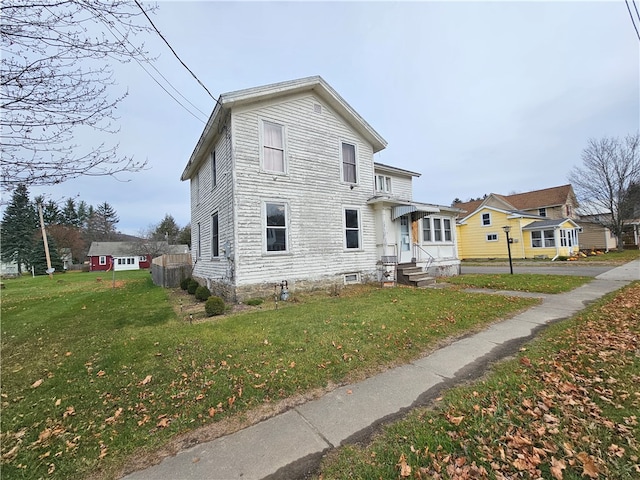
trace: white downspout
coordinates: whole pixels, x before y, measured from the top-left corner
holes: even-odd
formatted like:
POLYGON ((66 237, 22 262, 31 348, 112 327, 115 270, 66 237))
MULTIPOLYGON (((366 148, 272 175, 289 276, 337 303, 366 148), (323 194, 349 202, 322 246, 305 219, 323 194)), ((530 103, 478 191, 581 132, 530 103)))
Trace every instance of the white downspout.
MULTIPOLYGON (((555 227, 554 232, 554 241, 556 249, 556 255, 552 258, 552 262, 556 260, 560 255, 560 234, 559 236, 560 229, 555 227)), ((543 231, 542 237, 544 238, 544 233, 543 231)))

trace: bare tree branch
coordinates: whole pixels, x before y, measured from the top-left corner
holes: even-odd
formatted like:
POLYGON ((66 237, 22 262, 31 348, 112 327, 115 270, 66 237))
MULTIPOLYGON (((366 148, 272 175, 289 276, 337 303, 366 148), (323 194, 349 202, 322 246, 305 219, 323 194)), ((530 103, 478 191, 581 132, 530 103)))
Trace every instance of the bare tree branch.
POLYGON ((139 171, 147 164, 117 153, 118 146, 108 146, 104 143, 88 147, 74 142, 74 137, 87 128, 110 134, 117 133, 118 129, 114 124, 116 106, 127 96, 126 91, 115 96, 110 93, 115 85, 111 61, 147 61, 148 57, 140 46, 134 46, 133 37, 150 30, 139 7, 131 0, 4 0, 0 5, 1 68, 0 73, 0 120, 2 157, 1 180, 3 186, 11 188, 19 183, 30 185, 56 184, 83 175, 98 176, 139 171))

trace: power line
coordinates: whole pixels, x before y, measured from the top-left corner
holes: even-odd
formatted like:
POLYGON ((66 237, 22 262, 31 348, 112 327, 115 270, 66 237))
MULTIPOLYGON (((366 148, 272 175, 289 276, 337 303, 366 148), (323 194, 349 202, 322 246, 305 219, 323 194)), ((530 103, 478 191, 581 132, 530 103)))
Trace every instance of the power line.
POLYGON ((219 104, 218 99, 214 97, 204 84, 200 80, 193 72, 183 61, 178 55, 166 39, 155 25, 151 19, 141 5, 138 0, 134 0, 135 2, 147 19, 156 32, 165 43, 174 55, 187 70, 196 80, 204 89, 214 101, 219 104))
MULTIPOLYGON (((640 34, 637 27, 635 23, 634 16, 633 18, 632 12, 629 6, 629 4, 627 0, 625 0, 625 3, 627 7, 631 20, 635 30, 637 36, 639 41, 640 41, 640 34)), ((635 7, 635 2, 634 4, 634 9, 635 7)), ((636 11, 637 13, 637 8, 636 11)))

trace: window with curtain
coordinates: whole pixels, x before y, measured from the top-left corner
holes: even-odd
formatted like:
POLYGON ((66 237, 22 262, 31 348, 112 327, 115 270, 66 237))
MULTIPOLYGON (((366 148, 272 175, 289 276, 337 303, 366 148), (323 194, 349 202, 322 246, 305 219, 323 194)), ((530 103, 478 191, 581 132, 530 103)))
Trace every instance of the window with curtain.
POLYGON ((283 173, 285 172, 284 149, 284 131, 283 126, 267 121, 263 121, 263 169, 269 171, 283 173))
POLYGON ((354 209, 345 209, 345 225, 346 235, 345 244, 347 249, 356 249, 360 248, 360 236, 359 219, 358 210, 354 209))
POLYGON ((356 158, 355 145, 350 144, 346 143, 342 143, 342 154, 343 176, 343 181, 350 183, 357 183, 356 158))

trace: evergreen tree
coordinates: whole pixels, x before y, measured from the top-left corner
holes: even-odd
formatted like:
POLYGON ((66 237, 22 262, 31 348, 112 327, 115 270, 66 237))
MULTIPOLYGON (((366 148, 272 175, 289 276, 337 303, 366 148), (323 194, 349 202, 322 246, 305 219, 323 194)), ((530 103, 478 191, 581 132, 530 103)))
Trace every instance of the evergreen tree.
POLYGON ((181 229, 177 238, 177 243, 182 245, 186 244, 187 245, 191 248, 191 225, 190 223, 181 229))
POLYGON ((158 241, 167 240, 170 245, 176 244, 180 229, 172 216, 166 213, 164 218, 155 228, 152 233, 152 239, 158 241))
POLYGON ((81 224, 79 218, 78 213, 75 202, 73 198, 69 198, 65 203, 64 207, 61 214, 62 218, 62 224, 69 227, 80 227, 81 224))
MULTIPOLYGON (((44 242, 41 234, 35 238, 30 255, 30 264, 34 269, 34 273, 37 275, 47 275, 47 263, 44 242)), ((64 266, 62 261, 58 252, 57 246, 54 239, 48 237, 48 242, 49 254, 51 265, 55 270, 57 272, 64 272, 64 266)))
POLYGON ((36 209, 38 204, 42 205, 43 214, 43 218, 45 225, 55 225, 60 223, 62 219, 62 215, 58 206, 54 201, 50 200, 46 203, 43 196, 39 196, 35 198, 36 209))
POLYGON ((8 205, 5 210, 0 228, 1 234, 1 243, 0 256, 4 262, 9 262, 13 261, 17 263, 18 273, 21 274, 23 265, 28 265, 30 260, 34 236, 38 229, 38 223, 36 211, 29 198, 28 188, 23 184, 19 184, 16 188, 8 205))
POLYGON ((81 200, 78 205, 77 212, 78 221, 79 225, 78 226, 82 228, 86 228, 88 220, 93 212, 93 206, 88 206, 84 200, 81 200))
POLYGON ((115 239, 117 232, 115 226, 119 222, 119 218, 111 205, 105 202, 93 209, 91 206, 89 210, 91 213, 87 222, 87 235, 89 242, 94 241, 110 241, 115 239))

